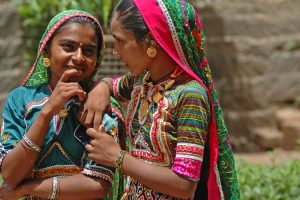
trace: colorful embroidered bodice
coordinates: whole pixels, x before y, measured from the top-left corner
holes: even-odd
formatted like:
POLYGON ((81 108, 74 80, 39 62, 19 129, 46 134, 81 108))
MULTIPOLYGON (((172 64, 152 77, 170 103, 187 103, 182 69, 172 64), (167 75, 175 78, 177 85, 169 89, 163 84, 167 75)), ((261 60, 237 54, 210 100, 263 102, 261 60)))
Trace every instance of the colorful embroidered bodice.
MULTIPOLYGON (((150 164, 170 168, 180 175, 194 181, 198 181, 200 177, 200 173, 207 133, 208 125, 210 114, 209 103, 205 91, 197 81, 192 80, 186 75, 177 77, 175 85, 167 90, 163 91, 163 98, 156 104, 153 99, 155 95, 160 89, 162 85, 166 84, 169 80, 163 82, 156 85, 148 84, 146 91, 148 101, 149 101, 148 113, 146 117, 142 118, 140 112, 141 101, 140 92, 142 85, 142 78, 144 74, 134 79, 128 74, 123 77, 114 79, 113 83, 114 89, 114 96, 120 100, 131 99, 127 109, 126 122, 126 127, 130 143, 131 155, 145 161, 150 164)), ((135 180, 129 180, 129 199, 140 199, 141 197, 153 199, 176 199, 174 198, 154 191, 135 180)))

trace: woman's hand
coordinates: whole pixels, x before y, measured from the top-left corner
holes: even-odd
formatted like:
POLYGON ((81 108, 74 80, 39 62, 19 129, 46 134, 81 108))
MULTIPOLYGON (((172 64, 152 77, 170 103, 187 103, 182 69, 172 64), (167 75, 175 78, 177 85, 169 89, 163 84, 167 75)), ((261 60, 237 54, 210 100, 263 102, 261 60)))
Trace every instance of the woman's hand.
POLYGON ((114 138, 104 132, 104 127, 102 124, 99 128, 99 132, 98 133, 95 129, 91 128, 87 130, 87 134, 91 137, 90 143, 86 145, 86 148, 89 153, 88 156, 90 159, 94 161, 102 164, 108 166, 115 167, 115 161, 117 156, 121 149, 119 145, 115 142, 114 138))
POLYGON ((102 119, 105 112, 109 112, 111 108, 110 105, 111 86, 109 84, 110 80, 108 80, 108 82, 101 81, 96 83, 92 90, 87 94, 87 97, 82 108, 81 112, 79 112, 78 117, 79 121, 88 128, 94 127, 93 128, 97 130, 98 130, 100 125, 102 124, 102 119))
POLYGON ((69 69, 71 70, 66 70, 62 75, 60 79, 57 83, 48 101, 44 107, 43 109, 46 110, 53 115, 57 114, 61 110, 64 108, 64 104, 70 99, 75 97, 76 96, 78 97, 79 101, 84 101, 86 94, 87 93, 83 90, 78 82, 68 82, 71 78, 75 76, 79 76, 81 72, 75 69, 69 69))

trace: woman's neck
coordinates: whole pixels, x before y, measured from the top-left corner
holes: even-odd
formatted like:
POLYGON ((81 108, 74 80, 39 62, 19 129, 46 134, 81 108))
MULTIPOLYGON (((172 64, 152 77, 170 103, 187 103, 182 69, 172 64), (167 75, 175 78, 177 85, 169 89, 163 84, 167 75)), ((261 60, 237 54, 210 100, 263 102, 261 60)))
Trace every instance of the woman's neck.
POLYGON ((149 68, 151 80, 155 83, 158 83, 163 81, 169 78, 169 77, 175 69, 176 69, 177 65, 170 57, 165 54, 158 56, 157 57, 149 68))

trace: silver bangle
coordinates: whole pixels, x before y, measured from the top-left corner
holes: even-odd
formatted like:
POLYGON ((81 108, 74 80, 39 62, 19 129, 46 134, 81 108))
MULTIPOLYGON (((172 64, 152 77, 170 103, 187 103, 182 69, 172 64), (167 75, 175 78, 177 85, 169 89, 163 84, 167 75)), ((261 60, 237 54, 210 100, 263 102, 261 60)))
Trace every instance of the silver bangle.
POLYGON ((52 180, 52 189, 50 194, 48 198, 50 200, 56 200, 58 198, 59 190, 59 182, 57 177, 53 177, 52 180))
POLYGON ((41 148, 29 139, 26 134, 23 136, 23 139, 26 144, 30 149, 34 151, 39 152, 41 151, 41 148))

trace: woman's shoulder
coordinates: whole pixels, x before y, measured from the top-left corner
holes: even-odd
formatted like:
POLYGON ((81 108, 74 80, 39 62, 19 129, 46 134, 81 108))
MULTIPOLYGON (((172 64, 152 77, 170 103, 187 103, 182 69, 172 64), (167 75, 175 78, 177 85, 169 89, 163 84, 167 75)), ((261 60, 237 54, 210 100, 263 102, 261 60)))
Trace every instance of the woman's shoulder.
POLYGON ((29 90, 28 87, 22 86, 18 86, 20 87, 17 87, 10 91, 12 92, 9 93, 9 97, 15 97, 13 96, 20 97, 25 96, 27 95, 29 90))
POLYGON ((181 95, 189 95, 189 94, 194 96, 198 96, 198 95, 202 96, 206 98, 208 97, 207 94, 206 90, 203 85, 200 84, 197 80, 191 79, 185 79, 187 80, 180 81, 176 87, 175 89, 179 91, 180 91, 181 95))
POLYGON ((25 100, 29 100, 37 97, 38 96, 45 96, 47 92, 47 86, 43 85, 37 87, 33 87, 21 86, 14 88, 10 93, 9 92, 8 99, 21 100, 22 98, 23 102, 25 100))
POLYGON ((21 96, 28 95, 30 93, 35 93, 39 91, 44 89, 45 87, 45 85, 40 85, 42 86, 35 87, 21 86, 17 87, 12 90, 11 90, 10 94, 13 95, 23 95, 21 96))

